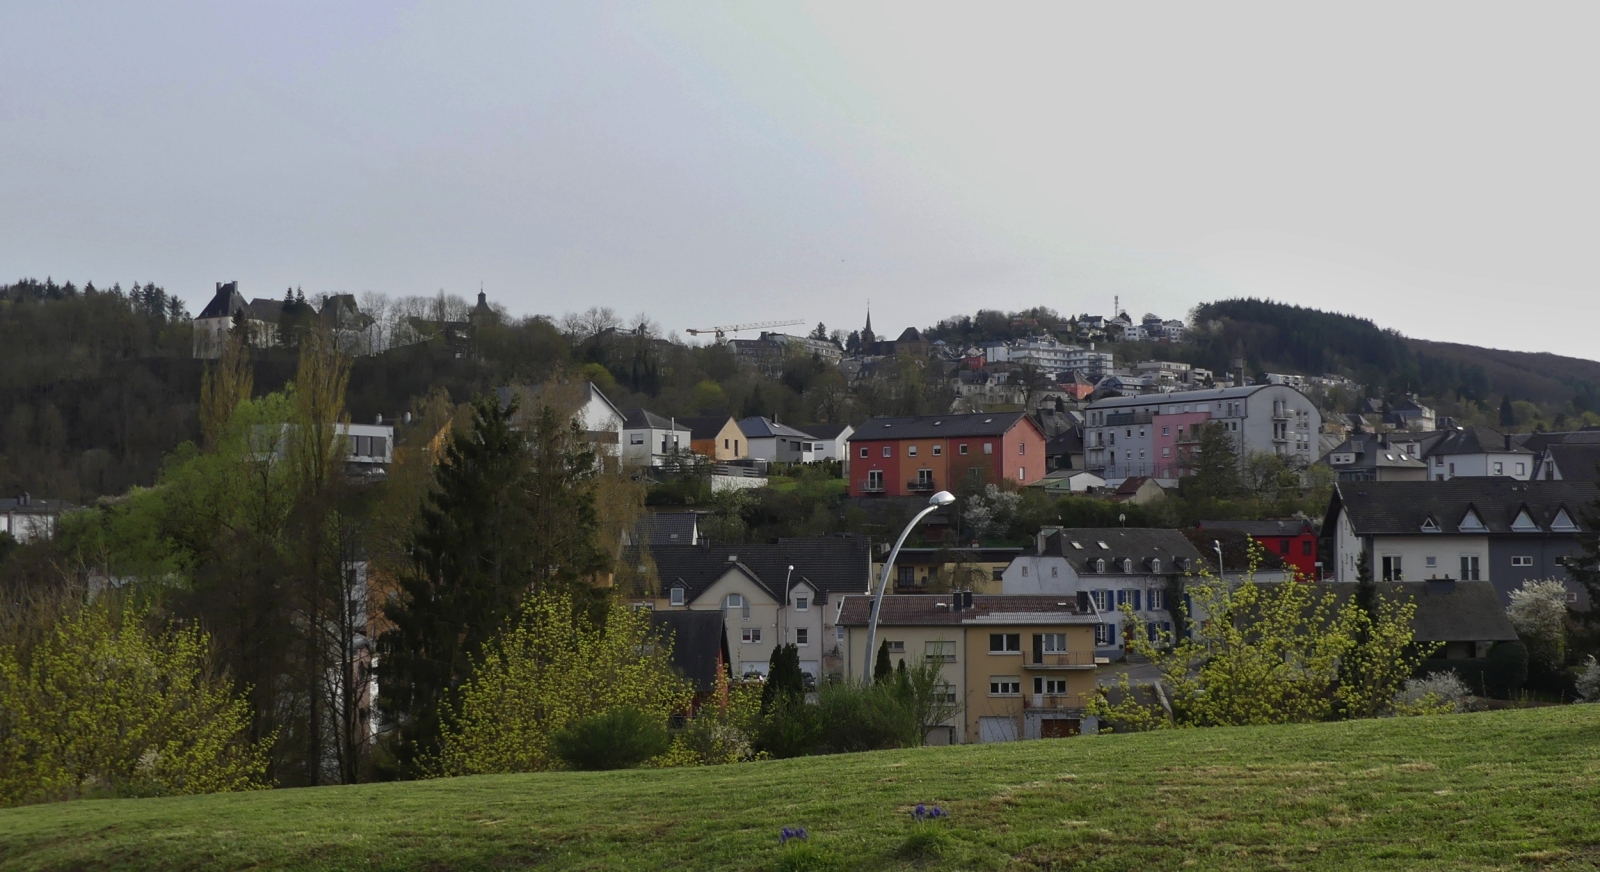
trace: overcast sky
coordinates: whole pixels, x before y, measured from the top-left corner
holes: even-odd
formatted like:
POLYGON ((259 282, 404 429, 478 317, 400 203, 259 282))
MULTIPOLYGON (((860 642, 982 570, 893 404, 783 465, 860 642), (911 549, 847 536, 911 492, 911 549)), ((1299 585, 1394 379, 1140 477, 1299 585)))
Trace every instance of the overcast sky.
POLYGON ((516 313, 554 313, 608 304, 625 316, 644 310, 669 329, 789 318, 859 328, 869 298, 879 333, 985 307, 1110 313, 1115 295, 1131 313, 1178 317, 1201 301, 1245 293, 1363 315, 1416 336, 1595 358, 1597 201, 1595 6, 1272 4, 831 4, 385 3, 5 2, 0 14, 0 278, 158 282, 199 310, 217 281, 237 279, 249 296, 281 296, 282 290, 487 293, 516 313))

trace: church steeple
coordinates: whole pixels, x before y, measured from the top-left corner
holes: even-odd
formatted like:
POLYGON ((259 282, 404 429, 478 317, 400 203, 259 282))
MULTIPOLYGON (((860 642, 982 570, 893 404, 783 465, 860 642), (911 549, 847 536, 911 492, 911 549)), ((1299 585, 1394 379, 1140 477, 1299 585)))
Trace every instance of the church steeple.
POLYGON ((865 327, 861 333, 861 343, 863 350, 875 342, 875 335, 871 327, 870 308, 870 301, 867 307, 867 311, 865 327))

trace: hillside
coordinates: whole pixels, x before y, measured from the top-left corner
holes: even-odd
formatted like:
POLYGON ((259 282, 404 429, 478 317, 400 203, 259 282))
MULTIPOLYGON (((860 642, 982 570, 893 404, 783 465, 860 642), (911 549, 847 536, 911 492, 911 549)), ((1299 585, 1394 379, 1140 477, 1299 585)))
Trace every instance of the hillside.
POLYGON ((1491 394, 1500 395, 1509 393, 1514 399, 1537 403, 1562 405, 1571 402, 1583 410, 1600 411, 1600 362, 1546 353, 1522 352, 1408 338, 1407 343, 1419 355, 1484 368, 1491 394))
POLYGON ((1600 858, 1600 765, 1594 753, 1600 706, 1572 706, 1442 717, 1128 735, 809 758, 703 769, 491 777, 183 798, 82 802, 0 811, 0 870, 73 869, 616 869, 927 868, 1244 869, 1259 868, 1420 869, 1592 868, 1600 858), (942 803, 949 821, 926 826, 944 834, 911 841, 909 809, 917 802, 942 803), (803 852, 782 851, 776 837, 783 826, 806 826, 812 835, 803 852))

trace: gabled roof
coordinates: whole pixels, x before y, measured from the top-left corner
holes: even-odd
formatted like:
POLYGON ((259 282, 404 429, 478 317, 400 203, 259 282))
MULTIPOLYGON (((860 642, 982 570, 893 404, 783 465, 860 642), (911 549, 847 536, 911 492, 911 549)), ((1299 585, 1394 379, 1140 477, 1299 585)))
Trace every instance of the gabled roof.
POLYGON ((693 511, 678 511, 676 512, 648 512, 640 518, 630 538, 632 544, 690 545, 698 543, 698 513, 693 511))
POLYGON ((814 424, 806 426, 806 431, 815 439, 829 441, 836 439, 842 433, 848 429, 854 432, 850 424, 814 424))
POLYGON ((757 582, 780 600, 789 565, 796 567, 791 581, 804 579, 819 591, 832 595, 866 592, 870 567, 869 540, 849 534, 825 537, 781 539, 774 543, 717 544, 701 538, 699 545, 673 545, 654 542, 649 546, 663 591, 679 583, 686 589, 688 598, 692 600, 725 574, 730 563, 736 562, 747 568, 757 582))
POLYGON ((748 439, 783 437, 806 439, 814 438, 810 434, 763 417, 746 417, 738 421, 738 426, 748 439))
MULTIPOLYGON (((1492 582, 1484 581, 1457 581, 1452 584, 1432 584, 1425 582, 1375 582, 1381 597, 1414 598, 1417 608, 1412 623, 1416 640, 1422 642, 1482 641, 1513 641, 1518 638, 1492 582)), ((1328 585, 1343 599, 1354 594, 1356 585, 1352 584, 1328 585)))
MULTIPOLYGON (((1077 598, 1071 595, 1053 596, 1019 595, 974 595, 972 609, 953 610, 954 596, 950 594, 900 594, 884 598, 879 615, 879 626, 945 625, 958 626, 964 623, 997 623, 1005 616, 1016 615, 1021 623, 1038 623, 1042 619, 1058 618, 1061 623, 1084 623, 1099 620, 1093 613, 1080 613, 1077 609, 1077 598)), ((872 597, 864 595, 845 596, 837 624, 847 626, 865 626, 870 616, 872 597)))
POLYGON ((1583 512, 1600 496, 1600 487, 1592 482, 1562 481, 1518 481, 1502 478, 1459 477, 1448 481, 1393 481, 1337 482, 1323 530, 1342 512, 1346 514, 1358 535, 1419 535, 1426 520, 1432 517, 1441 528, 1441 535, 1460 534, 1463 521, 1471 511, 1484 525, 1484 534, 1513 534, 1512 524, 1524 507, 1542 530, 1549 531, 1554 520, 1563 509, 1581 525, 1583 512))
POLYGON ((702 416, 683 418, 678 418, 677 423, 680 428, 686 428, 690 431, 692 440, 701 441, 715 438, 729 422, 735 421, 731 416, 702 416))
POLYGON ((693 683, 697 692, 705 693, 715 689, 718 682, 718 663, 729 663, 723 610, 673 610, 652 612, 651 622, 662 635, 672 637, 672 664, 682 675, 693 683))
POLYGON ((1037 429, 1025 412, 1010 412, 895 417, 883 416, 869 419, 850 437, 851 441, 921 438, 1002 436, 1024 420, 1037 429))
POLYGON ((641 408, 632 408, 622 412, 624 429, 636 430, 643 429, 657 429, 690 432, 688 428, 681 422, 674 423, 672 420, 641 408))
POLYGON ((1136 574, 1150 574, 1150 560, 1161 560, 1161 573, 1167 574, 1184 571, 1178 560, 1184 560, 1190 569, 1195 568, 1201 558, 1200 553, 1180 531, 1170 529, 1118 528, 1066 528, 1043 532, 1043 548, 1039 549, 1037 539, 1032 553, 1039 556, 1057 556, 1065 558, 1080 575, 1097 574, 1093 561, 1105 559, 1107 574, 1121 572, 1122 560, 1131 560, 1136 574))
POLYGON ((242 296, 238 293, 236 281, 218 284, 215 294, 195 319, 230 318, 237 311, 244 308, 246 304, 242 296))
POLYGON ((275 299, 263 298, 257 298, 250 301, 245 307, 246 317, 252 320, 275 324, 280 321, 283 311, 283 301, 275 299))
POLYGON ((1600 481, 1600 444, 1590 443, 1562 443, 1547 445, 1540 457, 1540 463, 1535 465, 1533 474, 1535 478, 1542 478, 1545 473, 1543 464, 1547 458, 1552 462, 1563 480, 1593 482, 1600 481))
POLYGON ((1276 536, 1295 536, 1314 532, 1309 519, 1289 518, 1287 519, 1274 519, 1231 521, 1225 520, 1203 520, 1196 523, 1196 528, 1205 529, 1236 530, 1253 537, 1276 536))
POLYGON ((1046 442, 1046 453, 1052 455, 1082 452, 1084 446, 1081 428, 1070 427, 1046 442))
POLYGON ((1429 456, 1494 453, 1532 454, 1528 448, 1516 444, 1500 431, 1487 427, 1477 425, 1449 431, 1426 451, 1429 456))

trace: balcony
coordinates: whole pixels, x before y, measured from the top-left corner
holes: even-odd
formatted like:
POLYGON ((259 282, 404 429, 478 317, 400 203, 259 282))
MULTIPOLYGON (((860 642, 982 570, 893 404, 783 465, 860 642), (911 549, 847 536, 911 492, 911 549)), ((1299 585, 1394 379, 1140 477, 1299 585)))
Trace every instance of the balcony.
POLYGON ((1128 412, 1126 413, 1108 413, 1105 418, 1105 426, 1117 426, 1150 424, 1152 419, 1151 413, 1145 412, 1128 412))
POLYGON ((882 483, 873 484, 875 483, 868 482, 862 486, 862 492, 870 494, 877 493, 885 493, 885 488, 882 483))
POLYGON ((930 479, 915 479, 907 482, 906 489, 911 492, 932 492, 935 488, 935 483, 930 479))
POLYGON ((1094 669, 1096 665, 1093 652, 1046 652, 1039 655, 1029 654, 1025 666, 1029 669, 1044 670, 1067 669, 1094 669))
POLYGON ((1023 701, 1025 710, 1060 711, 1081 710, 1086 706, 1082 694, 1054 694, 1032 693, 1024 696, 1023 701))

